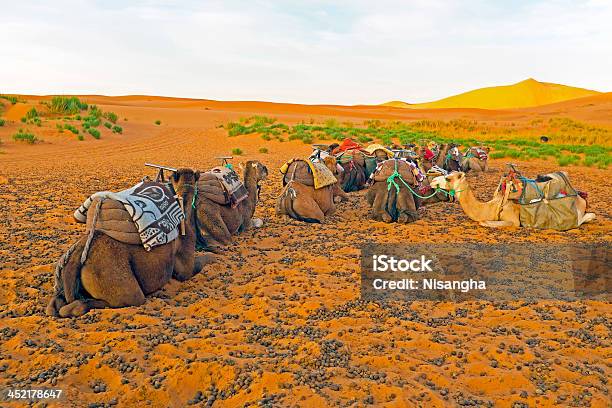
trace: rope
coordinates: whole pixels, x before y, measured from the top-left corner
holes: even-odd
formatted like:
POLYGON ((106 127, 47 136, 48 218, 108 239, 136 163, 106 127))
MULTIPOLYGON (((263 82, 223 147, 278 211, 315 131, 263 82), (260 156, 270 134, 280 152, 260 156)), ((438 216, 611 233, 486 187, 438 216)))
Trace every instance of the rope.
POLYGON ((395 182, 395 178, 399 178, 400 181, 410 190, 412 194, 422 199, 426 199, 430 198, 434 196, 439 192, 441 192, 449 196, 454 197, 456 192, 461 192, 459 191, 452 190, 448 192, 440 188, 432 189, 434 190, 432 194, 428 196, 423 196, 419 195, 416 191, 407 184, 400 174, 397 169, 397 160, 395 160, 395 166, 393 174, 387 178, 387 182, 388 186, 387 190, 390 191, 392 184, 396 188, 396 192, 399 193, 401 187, 395 182))
POLYGON ((88 254, 96 229, 97 222, 100 212, 102 204, 105 199, 104 197, 101 197, 97 204, 89 233, 80 259, 81 267, 85 264, 88 254))

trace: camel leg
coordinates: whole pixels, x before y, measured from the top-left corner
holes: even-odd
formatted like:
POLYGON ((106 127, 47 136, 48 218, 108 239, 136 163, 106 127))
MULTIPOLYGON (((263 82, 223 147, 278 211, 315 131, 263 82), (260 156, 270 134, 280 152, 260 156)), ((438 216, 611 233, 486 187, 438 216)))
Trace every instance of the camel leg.
POLYGON ((382 220, 385 222, 392 222, 392 216, 385 211, 386 203, 388 196, 386 189, 378 189, 384 191, 377 191, 375 194, 370 213, 372 219, 377 220, 382 220))
POLYGON ((321 223, 324 221, 325 215, 316 202, 310 197, 302 193, 300 196, 293 201, 293 208, 294 212, 303 218, 309 219, 313 219, 317 220, 321 223))
POLYGON ((107 308, 111 306, 105 301, 94 299, 87 299, 85 300, 76 300, 67 305, 64 306, 59 309, 59 316, 64 317, 79 317, 85 314, 92 309, 98 309, 107 308))
POLYGON ((413 196, 407 189, 402 188, 397 197, 397 208, 399 213, 398 218, 398 223, 404 223, 413 222, 417 220, 418 216, 413 196))
POLYGON ((480 224, 481 226, 492 227, 490 228, 508 227, 515 226, 513 225, 515 224, 510 221, 481 221, 480 224))
MULTIPOLYGON (((131 268, 130 261, 130 254, 128 250, 119 246, 112 247, 107 245, 105 241, 99 239, 91 248, 88 260, 81 270, 81 283, 86 292, 95 300, 104 301, 107 307, 139 306, 145 302, 145 296, 131 268)), ((95 302, 85 303, 89 306, 98 306, 95 302)), ((77 304, 73 307, 78 309, 77 304)))
POLYGON ((62 297, 64 296, 54 296, 49 302, 47 307, 46 310, 46 314, 49 316, 59 317, 59 311, 62 307, 66 305, 66 300, 62 297))
POLYGON ((206 215, 205 217, 201 217, 202 223, 206 228, 201 228, 201 233, 204 235, 211 235, 215 241, 222 245, 230 245, 232 238, 232 236, 225 223, 221 217, 219 216, 206 215))

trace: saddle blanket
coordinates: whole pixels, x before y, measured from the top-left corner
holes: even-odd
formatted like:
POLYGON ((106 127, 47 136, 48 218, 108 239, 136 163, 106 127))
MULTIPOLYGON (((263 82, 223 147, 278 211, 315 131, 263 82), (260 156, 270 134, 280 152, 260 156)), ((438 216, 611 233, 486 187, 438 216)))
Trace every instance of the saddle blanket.
POLYGON ((334 184, 338 181, 332 172, 320 161, 313 162, 312 160, 303 160, 298 158, 294 158, 285 163, 280 169, 281 174, 286 175, 290 165, 297 161, 303 161, 308 164, 313 177, 314 188, 319 189, 334 184))
POLYGON ((202 174, 198 183, 198 190, 202 192, 205 196, 221 205, 229 205, 233 208, 248 197, 248 191, 236 172, 231 167, 223 166, 218 166, 202 174))
MULTIPOLYGON (((93 194, 75 211, 74 218, 81 223, 86 223, 88 218, 87 212, 95 199, 111 199, 121 203, 133 221, 143 246, 148 251, 157 246, 171 242, 178 237, 178 226, 184 218, 183 212, 174 196, 168 187, 158 182, 143 181, 128 189, 118 192, 104 191, 93 194)), ((101 208, 102 213, 105 208, 101 208)))

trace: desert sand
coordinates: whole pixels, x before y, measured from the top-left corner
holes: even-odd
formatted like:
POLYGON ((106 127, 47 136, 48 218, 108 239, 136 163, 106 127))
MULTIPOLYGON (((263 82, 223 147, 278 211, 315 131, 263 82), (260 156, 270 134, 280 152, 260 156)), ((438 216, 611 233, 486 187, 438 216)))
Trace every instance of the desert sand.
POLYGON ((431 102, 419 103, 412 104, 400 101, 394 101, 388 102, 382 105, 406 108, 421 109, 463 108, 498 109, 509 109, 541 106, 581 98, 599 95, 600 92, 571 86, 537 81, 533 77, 511 85, 495 86, 473 90, 431 102))
MULTIPOLYGON (((457 204, 439 203, 420 211, 420 220, 408 226, 369 221, 364 192, 354 193, 324 225, 308 225, 274 215, 274 198, 281 190, 279 168, 288 158, 307 155, 311 149, 300 141, 263 141, 256 134, 229 138, 220 124, 255 114, 273 116, 286 123, 333 118, 361 122, 365 119, 398 120, 468 118, 483 121, 527 121, 561 111, 563 116, 609 125, 612 115, 610 93, 586 103, 564 103, 537 108, 493 111, 474 109, 411 110, 378 106, 311 106, 257 102, 229 102, 137 96, 125 97, 84 96, 83 100, 119 114, 123 135, 104 133, 102 139, 81 142, 46 125, 35 130, 45 142, 28 145, 10 140, 19 123, 8 123, 0 129, 0 318, 0 391, 9 388, 63 388, 65 400, 48 406, 100 407, 117 406, 183 407, 189 404, 221 406, 411 406, 438 407, 451 405, 515 407, 578 406, 606 407, 610 404, 611 305, 604 302, 541 302, 537 304, 474 302, 418 302, 389 309, 359 300, 359 246, 365 242, 544 242, 559 243, 611 241, 610 170, 574 166, 566 168, 575 186, 589 192, 591 210, 597 214, 597 222, 566 232, 519 229, 485 229, 467 218, 457 204), (123 190, 155 171, 142 166, 146 162, 205 170, 219 163, 214 157, 228 154, 233 147, 245 152, 233 162, 258 159, 268 166, 271 175, 262 187, 262 200, 255 214, 264 220, 264 228, 243 233, 200 274, 184 284, 173 281, 139 307, 93 311, 78 319, 57 319, 44 316, 44 308, 52 291, 54 262, 85 229, 72 220, 72 212, 95 190, 123 190), (265 144, 268 154, 257 152, 265 144)), ((505 160, 492 161, 490 173, 469 180, 481 200, 489 198, 504 168, 505 160)), ((553 161, 517 162, 524 173, 533 175, 558 169, 553 161)), ((24 105, 6 106, 5 119, 18 122, 24 105)), ((32 107, 45 97, 23 96, 32 107)))

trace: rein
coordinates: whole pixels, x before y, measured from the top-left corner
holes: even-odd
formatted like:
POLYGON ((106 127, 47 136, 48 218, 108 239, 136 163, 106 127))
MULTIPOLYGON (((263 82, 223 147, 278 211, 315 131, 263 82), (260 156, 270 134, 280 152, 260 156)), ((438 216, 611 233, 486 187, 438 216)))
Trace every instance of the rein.
POLYGON ((409 184, 405 182, 401 175, 398 171, 397 164, 397 160, 395 160, 395 166, 393 174, 387 178, 387 190, 390 191, 392 185, 396 188, 396 192, 399 193, 400 187, 394 179, 397 178, 408 188, 411 193, 419 198, 423 199, 427 199, 435 196, 438 192, 442 192, 450 197, 454 197, 456 192, 454 189, 448 192, 438 187, 435 189, 432 188, 433 192, 431 195, 426 196, 422 196, 417 193, 409 184))

